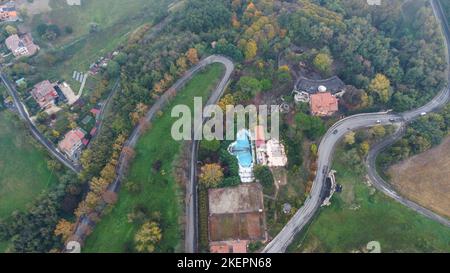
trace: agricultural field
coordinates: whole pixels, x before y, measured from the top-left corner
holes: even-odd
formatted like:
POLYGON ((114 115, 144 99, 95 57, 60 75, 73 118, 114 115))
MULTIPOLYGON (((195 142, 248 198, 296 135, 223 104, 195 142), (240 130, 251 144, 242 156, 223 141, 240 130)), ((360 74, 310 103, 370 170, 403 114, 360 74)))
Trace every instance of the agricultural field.
POLYGON ((124 187, 119 194, 119 200, 110 213, 105 216, 96 227, 94 231, 87 239, 84 252, 120 252, 133 251, 133 237, 139 226, 129 222, 128 216, 136 207, 144 207, 150 212, 160 214, 160 224, 162 231, 162 239, 156 248, 156 252, 175 252, 180 246, 182 234, 179 222, 182 211, 182 191, 172 175, 173 165, 182 144, 172 139, 170 135, 172 123, 176 120, 170 116, 170 109, 176 104, 185 104, 192 108, 194 95, 206 99, 215 86, 223 73, 223 67, 219 65, 212 65, 208 69, 194 77, 175 98, 160 117, 156 118, 152 123, 152 128, 144 135, 140 139, 136 147, 136 157, 130 168, 129 174, 126 180, 140 184, 140 191, 134 194, 124 187), (160 165, 156 171, 154 165, 160 165))
POLYGON ((450 137, 446 137, 448 138, 440 145, 432 149, 390 167, 388 173, 390 178, 390 182, 401 195, 426 207, 442 215, 450 218, 450 201, 449 197, 450 193, 450 156, 450 137))
POLYGON ((342 192, 333 195, 331 207, 321 208, 311 223, 294 241, 289 248, 289 252, 368 252, 367 244, 372 241, 380 242, 382 252, 450 252, 450 230, 444 226, 422 216, 387 197, 368 185, 364 176, 355 172, 356 167, 349 168, 344 159, 344 150, 340 147, 335 156, 334 169, 337 170, 337 182, 343 186, 342 192))

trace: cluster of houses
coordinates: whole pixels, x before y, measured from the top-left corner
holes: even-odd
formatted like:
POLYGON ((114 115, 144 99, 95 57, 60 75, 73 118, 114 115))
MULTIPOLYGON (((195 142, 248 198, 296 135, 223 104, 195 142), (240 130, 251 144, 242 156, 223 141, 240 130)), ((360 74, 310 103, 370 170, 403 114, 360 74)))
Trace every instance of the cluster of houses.
POLYGON ((338 110, 339 99, 345 92, 345 84, 336 76, 333 77, 325 80, 313 80, 305 78, 301 78, 297 83, 293 92, 295 102, 300 103, 300 102, 309 103, 312 116, 313 115, 322 117, 334 115, 338 110))
MULTIPOLYGON (((31 89, 31 95, 38 104, 41 109, 45 111, 52 108, 57 104, 58 100, 67 100, 64 93, 67 92, 67 87, 71 90, 67 83, 53 83, 47 80, 38 83, 31 89)), ((89 139, 93 137, 97 132, 97 123, 92 129, 89 134, 80 128, 76 128, 66 133, 63 139, 58 143, 58 149, 66 155, 71 161, 78 161, 83 147, 87 146, 89 143, 89 139)), ((93 108, 90 112, 95 119, 97 119, 100 112, 100 109, 93 108)))
POLYGON ((89 73, 92 75, 96 75, 102 68, 106 68, 107 67, 109 62, 116 56, 120 53, 117 51, 113 51, 115 52, 109 53, 105 56, 100 58, 95 62, 90 65, 89 69, 89 73))

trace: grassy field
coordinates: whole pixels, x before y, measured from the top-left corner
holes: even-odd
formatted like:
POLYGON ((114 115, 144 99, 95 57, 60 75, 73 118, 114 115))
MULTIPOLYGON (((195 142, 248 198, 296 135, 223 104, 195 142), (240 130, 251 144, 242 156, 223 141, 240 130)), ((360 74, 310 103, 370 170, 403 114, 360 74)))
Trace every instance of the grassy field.
MULTIPOLYGON (((36 197, 50 186, 56 183, 57 179, 47 167, 45 152, 38 150, 30 143, 31 137, 26 134, 17 117, 6 111, 1 111, 0 114, 0 210, 0 220, 9 217, 13 211, 23 211, 36 197)), ((8 246, 8 242, 0 241, 0 253, 5 252, 8 246)))
POLYGON ((132 165, 127 180, 140 183, 142 188, 138 194, 133 194, 124 189, 120 190, 119 201, 110 213, 103 218, 86 241, 85 252, 129 252, 133 244, 133 238, 138 226, 128 222, 127 216, 135 206, 145 206, 151 212, 161 212, 160 224, 163 231, 162 241, 157 245, 157 252, 175 252, 180 245, 182 234, 179 220, 182 212, 182 203, 181 190, 172 177, 172 165, 181 147, 181 143, 172 139, 170 135, 172 123, 176 120, 170 116, 170 110, 174 105, 181 104, 192 106, 194 96, 200 96, 206 98, 217 83, 223 72, 223 67, 219 65, 213 65, 204 72, 194 77, 167 108, 162 116, 157 118, 152 124, 152 129, 139 139, 136 149, 136 157, 132 165), (157 172, 152 169, 153 164, 159 159, 162 163, 161 171, 157 172))
POLYGON ((395 187, 400 194, 444 216, 450 217, 450 183, 449 179, 450 175, 450 136, 442 144, 421 154, 415 156, 390 167, 388 172, 391 184, 395 187))
POLYGON ((444 226, 434 222, 420 215, 387 197, 373 188, 368 186, 364 177, 355 173, 354 168, 350 168, 343 159, 343 152, 340 148, 335 157, 334 168, 337 172, 337 182, 343 186, 343 192, 334 194, 331 207, 321 209, 312 222, 295 240, 288 249, 292 252, 339 252, 366 251, 367 242, 378 241, 381 245, 381 252, 450 252, 450 230, 444 226))
POLYGON ((56 41, 50 44, 44 41, 40 41, 38 34, 34 32, 33 36, 43 47, 43 51, 50 50, 55 50, 62 51, 64 56, 69 57, 67 60, 54 66, 48 67, 40 65, 40 69, 39 73, 44 77, 54 80, 64 79, 70 82, 75 89, 80 85, 70 79, 74 70, 81 71, 88 71, 89 65, 105 54, 114 50, 121 42, 126 41, 128 34, 139 26, 145 23, 152 23, 155 18, 160 15, 159 8, 168 6, 166 5, 172 1, 166 0, 131 0, 127 1, 117 0, 106 0, 84 1, 81 7, 76 6, 70 7, 66 4, 66 0, 52 0, 50 3, 51 11, 33 16, 26 24, 29 29, 35 31, 37 26, 42 23, 50 23, 58 25, 63 32, 66 26, 70 26, 73 30, 73 34, 65 34, 56 41), (92 23, 98 24, 98 30, 94 33, 90 33, 89 29, 92 23))
POLYGON ((16 117, 7 112, 0 112, 0 209, 0 219, 9 216, 14 210, 22 210, 40 193, 56 181, 56 179, 48 169, 46 161, 45 152, 37 150, 30 142, 31 138, 27 135, 16 117))

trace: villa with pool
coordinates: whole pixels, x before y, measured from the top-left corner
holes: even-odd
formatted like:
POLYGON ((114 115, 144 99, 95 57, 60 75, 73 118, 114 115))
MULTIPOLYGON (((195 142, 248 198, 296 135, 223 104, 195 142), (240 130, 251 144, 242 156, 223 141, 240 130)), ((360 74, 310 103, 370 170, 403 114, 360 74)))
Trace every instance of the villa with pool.
POLYGON ((242 129, 237 132, 236 141, 231 144, 228 148, 228 151, 237 158, 239 166, 239 175, 241 179, 241 182, 245 183, 249 183, 254 181, 253 168, 255 160, 254 159, 253 145, 251 139, 252 139, 249 131, 245 129, 242 129))
POLYGON ((253 168, 255 164, 268 166, 272 168, 275 167, 284 167, 287 163, 287 158, 284 146, 279 140, 273 139, 267 140, 264 134, 264 126, 257 125, 252 132, 246 129, 242 129, 237 132, 236 141, 231 144, 228 148, 229 153, 233 155, 237 158, 239 167, 239 175, 242 183, 249 183, 254 181, 253 168))

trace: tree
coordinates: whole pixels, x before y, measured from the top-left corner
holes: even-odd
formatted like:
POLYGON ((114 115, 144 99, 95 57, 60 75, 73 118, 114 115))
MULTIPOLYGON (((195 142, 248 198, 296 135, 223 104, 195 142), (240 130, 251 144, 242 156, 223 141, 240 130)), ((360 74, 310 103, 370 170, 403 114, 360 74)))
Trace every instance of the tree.
POLYGON ((74 230, 75 226, 74 224, 64 219, 60 219, 54 231, 54 233, 56 236, 60 236, 61 234, 61 238, 65 241, 71 236, 74 230))
POLYGON ((214 164, 205 164, 205 165, 201 167, 201 172, 199 178, 199 180, 202 186, 206 188, 212 188, 217 186, 222 182, 223 178, 223 172, 221 166, 218 164, 212 163, 214 164))
POLYGON ((260 92, 261 90, 261 85, 259 81, 255 78, 248 76, 244 76, 240 78, 237 84, 237 88, 244 93, 254 95, 260 92))
POLYGON ((120 74, 120 66, 116 61, 112 60, 108 63, 107 69, 106 70, 109 77, 112 78, 118 77, 120 74))
POLYGON ((186 54, 186 56, 189 61, 192 65, 197 64, 199 61, 197 49, 193 48, 190 48, 186 54))
POLYGON ((206 140, 202 140, 200 144, 200 148, 208 152, 215 153, 220 149, 220 141, 216 139, 210 141, 206 140))
POLYGON ((246 61, 250 61, 254 59, 257 53, 258 49, 256 42, 253 40, 248 40, 250 41, 246 42, 244 52, 245 59, 246 61))
POLYGON ((233 95, 229 93, 227 94, 221 98, 218 104, 219 107, 224 111, 226 111, 226 108, 228 105, 233 106, 235 105, 235 99, 233 95))
POLYGON ((371 134, 374 138, 379 139, 385 136, 386 135, 386 131, 384 127, 385 126, 380 125, 376 125, 378 126, 373 127, 370 131, 371 134))
POLYGON ((318 53, 315 57, 313 61, 313 64, 316 69, 325 74, 328 75, 331 73, 331 68, 333 63, 333 59, 332 58, 329 54, 325 53, 318 53))
POLYGON ((17 34, 17 30, 14 26, 10 25, 8 25, 5 27, 5 31, 10 35, 17 34))
POLYGON ((305 133, 307 137, 311 140, 314 140, 318 138, 326 132, 326 127, 324 123, 319 117, 311 116, 301 112, 300 112, 295 115, 295 117, 296 125, 297 129, 305 133))
POLYGON ((156 222, 150 221, 145 223, 144 223, 134 237, 135 247, 138 252, 143 252, 150 253, 154 252, 156 244, 161 240, 162 234, 161 230, 156 222))
POLYGON ((66 34, 72 34, 73 32, 73 28, 70 26, 65 26, 64 30, 66 34))
POLYGON ((273 186, 274 182, 273 174, 272 173, 268 166, 265 166, 259 165, 254 168, 254 174, 256 179, 262 184, 265 189, 269 189, 273 186))
POLYGON ((390 91, 391 87, 390 85, 390 81, 385 75, 381 74, 376 74, 375 78, 372 80, 369 86, 369 92, 374 93, 377 95, 379 100, 383 103, 385 103, 389 101, 390 97, 390 91))
POLYGON ((344 137, 344 142, 348 145, 353 145, 355 142, 355 134, 354 132, 351 132, 347 133, 344 137))
POLYGON ((318 153, 318 148, 317 144, 313 143, 312 145, 311 143, 310 150, 313 157, 317 157, 318 153))
POLYGON ((359 151, 362 157, 366 156, 369 152, 370 148, 370 145, 368 141, 365 141, 360 144, 359 151))

